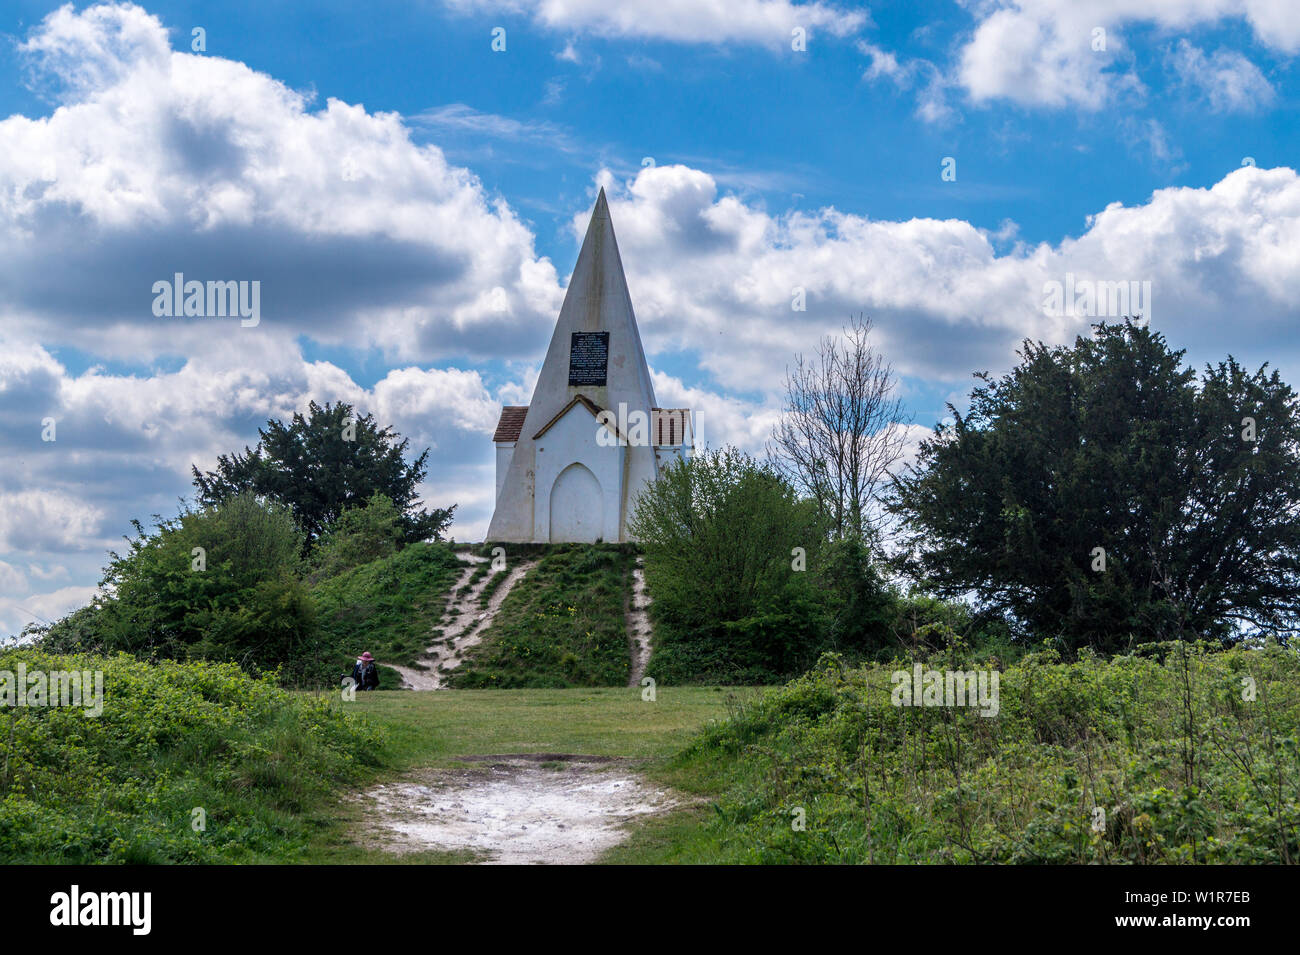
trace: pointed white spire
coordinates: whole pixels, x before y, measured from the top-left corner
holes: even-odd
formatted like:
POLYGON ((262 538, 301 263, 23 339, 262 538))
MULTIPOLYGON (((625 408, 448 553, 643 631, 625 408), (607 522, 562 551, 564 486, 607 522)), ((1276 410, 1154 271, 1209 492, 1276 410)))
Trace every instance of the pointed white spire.
MULTIPOLYGON (((552 432, 541 442, 545 453, 538 455, 536 437, 564 411, 566 418, 579 395, 600 409, 638 411, 650 417, 656 401, 615 236, 604 188, 599 191, 536 387, 513 450, 488 533, 488 540, 548 540, 549 500, 557 467, 586 461, 587 452, 566 445, 552 432)), ((614 521, 602 536, 606 540, 625 540, 624 526, 633 494, 658 471, 654 446, 625 448, 626 460, 617 477, 598 476, 607 519, 614 521)), ((593 439, 597 429, 587 410, 578 411, 586 416, 593 439)))
POLYGON ((564 386, 568 387, 568 352, 573 332, 609 332, 610 380, 605 389, 575 386, 565 396, 563 404, 581 391, 602 407, 610 407, 608 388, 623 390, 629 388, 646 394, 649 408, 654 406, 654 395, 605 193, 603 186, 599 191, 584 239, 569 283, 542 374, 534 395, 534 404, 539 397, 548 369, 553 371, 556 382, 562 377, 564 386), (614 378, 625 379, 627 375, 614 373, 622 370, 632 371, 638 380, 614 382, 614 378), (565 354, 562 360, 552 361, 561 351, 565 354))

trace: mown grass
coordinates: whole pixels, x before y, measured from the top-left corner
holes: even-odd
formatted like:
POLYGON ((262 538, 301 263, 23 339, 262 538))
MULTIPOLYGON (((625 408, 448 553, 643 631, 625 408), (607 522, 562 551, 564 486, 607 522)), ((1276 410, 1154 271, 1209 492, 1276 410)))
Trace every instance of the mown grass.
POLYGON ((630 655, 624 613, 634 556, 627 548, 596 546, 557 548, 543 552, 534 568, 511 589, 481 640, 449 681, 456 688, 550 688, 626 685, 630 668, 630 655))
POLYGON ((646 761, 672 757, 688 744, 707 721, 726 716, 728 692, 717 687, 658 688, 655 701, 643 701, 641 688, 620 688, 469 690, 426 692, 377 692, 360 694, 347 707, 362 715, 384 736, 379 755, 385 768, 397 773, 416 768, 453 766, 458 756, 521 753, 558 753, 624 757, 646 761))
MULTIPOLYGON (((716 687, 659 688, 654 702, 643 701, 640 688, 492 690, 459 690, 432 692, 379 692, 358 694, 355 703, 345 705, 362 714, 382 734, 383 742, 376 754, 384 767, 373 779, 396 780, 415 769, 456 767, 460 756, 553 753, 625 757, 653 778, 664 779, 659 769, 692 740, 709 721, 726 715, 728 692, 716 687)), ((303 861, 315 863, 452 863, 473 861, 473 854, 430 852, 395 855, 367 845, 365 806, 359 799, 340 802, 330 825, 318 829, 303 861)), ((690 825, 696 810, 690 807, 671 816, 690 825)), ((632 836, 642 845, 638 829, 632 836)))

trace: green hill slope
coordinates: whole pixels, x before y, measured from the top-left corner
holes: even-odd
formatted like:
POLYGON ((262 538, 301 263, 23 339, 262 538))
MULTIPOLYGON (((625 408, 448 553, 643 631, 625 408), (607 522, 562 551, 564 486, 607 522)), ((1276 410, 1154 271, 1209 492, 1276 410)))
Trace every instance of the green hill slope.
POLYGON ((509 592, 479 645, 469 650, 465 663, 451 675, 450 685, 455 688, 625 686, 631 666, 624 612, 635 556, 628 548, 603 545, 559 545, 529 550, 525 556, 537 556, 538 564, 509 592))
MULTIPOLYGON (((439 625, 448 594, 465 567, 450 548, 441 544, 412 544, 392 556, 365 564, 313 585, 312 594, 316 602, 321 650, 316 676, 328 684, 350 667, 358 654, 368 650, 382 662, 408 665, 424 652, 439 625)), ((400 683, 394 672, 381 669, 381 688, 396 688, 400 683)))
MULTIPOLYGON (((1300 661, 1294 651, 1277 647, 1183 654, 1169 645, 1152 646, 1155 655, 1061 663, 1051 651, 1035 653, 1001 672, 998 716, 986 719, 973 708, 892 705, 892 665, 849 670, 832 656, 800 679, 736 709, 730 719, 710 728, 677 760, 667 779, 718 796, 714 812, 664 856, 682 862, 909 863, 1295 863, 1300 860, 1300 661)), ((661 861, 651 854, 635 861, 661 861)))

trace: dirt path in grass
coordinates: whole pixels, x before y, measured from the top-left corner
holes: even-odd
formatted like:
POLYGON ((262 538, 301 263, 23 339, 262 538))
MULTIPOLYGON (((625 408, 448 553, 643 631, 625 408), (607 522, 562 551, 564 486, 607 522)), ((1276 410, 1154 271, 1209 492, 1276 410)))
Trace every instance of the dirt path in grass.
POLYGON ((465 769, 425 771, 412 780, 373 787, 363 797, 372 803, 367 839, 379 833, 379 843, 385 850, 397 853, 426 850, 470 850, 480 854, 478 861, 489 864, 586 864, 626 837, 625 823, 637 818, 666 811, 681 803, 671 792, 651 785, 619 758, 554 754, 464 757, 465 769))
POLYGON ((537 562, 533 560, 520 562, 512 569, 483 606, 479 600, 494 575, 490 572, 471 586, 469 582, 479 564, 486 562, 486 558, 469 555, 461 558, 470 562, 450 594, 448 605, 442 616, 442 632, 426 649, 426 654, 414 667, 392 666, 402 677, 405 688, 417 690, 436 690, 445 688, 446 676, 463 662, 465 652, 480 641, 508 594, 537 562))
POLYGON ((643 559, 638 556, 632 572, 633 585, 626 614, 626 621, 631 659, 628 687, 638 686, 644 676, 651 650, 652 628, 648 616, 647 609, 651 601, 646 586, 643 559))

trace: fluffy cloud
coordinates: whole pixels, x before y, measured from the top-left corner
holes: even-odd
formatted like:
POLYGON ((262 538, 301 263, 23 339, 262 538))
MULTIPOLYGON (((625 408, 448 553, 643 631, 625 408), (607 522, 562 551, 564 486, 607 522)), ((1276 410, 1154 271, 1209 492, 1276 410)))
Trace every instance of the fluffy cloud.
POLYGON ((84 549, 87 545, 102 544, 99 532, 104 515, 96 509, 88 509, 83 501, 61 491, 31 489, 0 493, 0 550, 7 553, 43 550, 63 551, 84 549))
POLYGON ((18 568, 4 561, 0 561, 0 594, 25 592, 28 585, 27 576, 18 568))
MULTIPOLYGON (((1055 107, 1070 105, 1095 111, 1120 91, 1140 88, 1120 31, 1126 25, 1151 25, 1164 30, 1185 29, 1240 18, 1250 24, 1259 42, 1286 55, 1300 50, 1300 23, 1289 0, 1173 0, 1137 5, 1121 0, 997 0, 972 5, 978 23, 959 56, 958 78, 975 103, 1003 99, 1028 105, 1055 107), (1105 49, 1096 49, 1094 30, 1105 30, 1105 49)), ((1231 83, 1248 76, 1253 84, 1259 81, 1235 59, 1230 65, 1231 83)))
POLYGON ((655 371, 651 378, 660 407, 692 408, 697 446, 717 448, 729 444, 756 455, 760 455, 779 417, 779 405, 774 394, 761 401, 746 400, 700 387, 687 386, 681 379, 655 371))
POLYGON ((544 332, 561 294, 553 266, 534 254, 532 234, 503 201, 489 197, 473 174, 449 164, 437 146, 416 146, 400 116, 333 100, 313 111, 306 97, 238 62, 171 50, 163 24, 135 5, 56 10, 21 45, 37 89, 57 92, 63 104, 45 118, 11 117, 0 122, 0 316, 24 323, 43 343, 74 342, 101 355, 134 359, 230 348, 260 349, 302 333, 340 345, 370 340, 399 360, 427 360, 438 355, 497 353, 505 342, 531 346, 544 332), (260 280, 263 322, 257 329, 241 329, 231 320, 158 318, 152 314, 153 283, 179 272, 194 280, 260 280))
MULTIPOLYGON (((723 388, 738 393, 774 393, 786 362, 819 334, 837 331, 848 315, 865 310, 875 321, 879 343, 903 375, 955 383, 979 368, 1004 368, 1022 337, 1062 342, 1087 329, 1091 317, 1048 314, 1044 308, 1044 283, 1067 281, 1067 273, 1088 281, 1150 281, 1154 305, 1148 317, 1175 342, 1194 345, 1194 356, 1257 355, 1295 364, 1300 344, 1280 341, 1268 331, 1289 320, 1300 292, 1300 183, 1294 170, 1242 168, 1211 187, 1159 189, 1145 204, 1129 207, 1114 203, 1094 216, 1083 234, 1056 244, 1020 245, 1000 256, 988 235, 964 220, 879 221, 830 209, 773 215, 719 191, 708 173, 682 166, 648 167, 624 187, 604 176, 611 189, 612 213, 649 352, 690 351, 723 388), (800 288, 804 290, 806 313, 791 308, 800 288), (1267 347, 1258 347, 1257 333, 1267 337, 1267 347)), ((586 224, 581 214, 574 219, 575 231, 586 224)))
POLYGON ((30 622, 52 622, 89 603, 97 591, 96 587, 87 585, 63 587, 50 592, 27 595, 20 599, 0 597, 0 637, 6 634, 16 635, 30 622))
POLYGON ((531 16, 535 22, 551 30, 579 31, 602 36, 647 38, 686 43, 715 43, 742 42, 789 48, 792 28, 803 27, 811 33, 821 29, 835 36, 845 36, 859 30, 868 20, 863 12, 820 2, 793 3, 788 0, 717 0, 703 5, 696 0, 661 0, 657 2, 613 3, 606 0, 446 0, 448 7, 464 12, 503 13, 531 16))
POLYGON ((1180 40, 1169 56, 1170 63, 1184 85, 1197 90, 1206 98, 1212 110, 1219 112, 1251 112, 1272 102, 1274 98, 1274 89, 1258 68, 1241 54, 1228 50, 1219 50, 1210 56, 1185 40, 1180 40))

